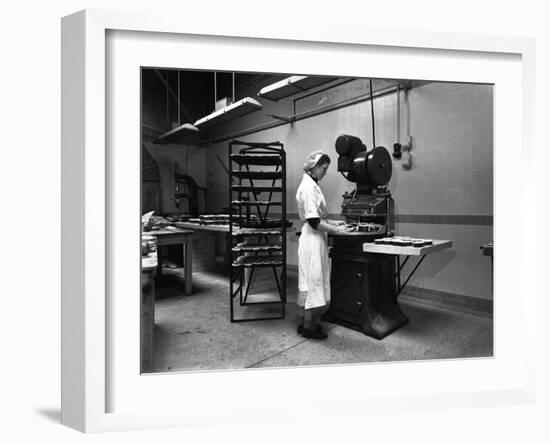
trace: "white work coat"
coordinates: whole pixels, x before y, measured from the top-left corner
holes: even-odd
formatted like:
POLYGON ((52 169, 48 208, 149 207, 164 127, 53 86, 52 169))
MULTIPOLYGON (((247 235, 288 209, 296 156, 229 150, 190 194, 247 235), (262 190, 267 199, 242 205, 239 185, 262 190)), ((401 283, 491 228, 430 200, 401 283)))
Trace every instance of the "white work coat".
POLYGON ((319 186, 308 174, 304 174, 296 194, 299 217, 304 222, 301 231, 298 250, 298 287, 299 291, 297 304, 307 309, 325 306, 330 301, 330 263, 328 252, 327 233, 313 228, 305 221, 309 218, 326 218, 328 214, 325 198, 319 186))

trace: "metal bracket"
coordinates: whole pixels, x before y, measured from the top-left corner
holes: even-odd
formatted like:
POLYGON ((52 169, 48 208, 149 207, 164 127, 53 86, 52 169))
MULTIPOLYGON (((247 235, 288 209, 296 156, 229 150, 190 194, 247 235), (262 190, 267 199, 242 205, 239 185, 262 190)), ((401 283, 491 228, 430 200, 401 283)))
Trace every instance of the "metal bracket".
POLYGON ((397 263, 397 267, 396 276, 398 283, 398 290, 397 295, 398 297, 416 271, 427 255, 422 256, 408 276, 403 284, 401 284, 401 272, 404 266, 410 257, 408 255, 401 265, 400 262, 399 255, 396 255, 397 263))

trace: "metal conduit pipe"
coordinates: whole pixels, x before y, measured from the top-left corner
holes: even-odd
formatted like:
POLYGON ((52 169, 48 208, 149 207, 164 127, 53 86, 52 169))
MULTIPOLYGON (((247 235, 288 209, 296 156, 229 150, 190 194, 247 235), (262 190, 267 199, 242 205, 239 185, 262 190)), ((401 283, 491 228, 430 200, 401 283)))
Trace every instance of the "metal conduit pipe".
POLYGON ((238 138, 291 123, 316 116, 353 105, 396 92, 398 88, 396 85, 380 90, 372 95, 369 93, 338 103, 330 105, 311 111, 307 111, 288 118, 289 121, 279 120, 275 122, 262 124, 255 127, 219 137, 215 139, 210 140, 210 143, 214 144, 238 138))
POLYGON ((375 128, 375 124, 374 105, 373 86, 372 79, 370 79, 369 82, 370 97, 371 111, 372 130, 373 146, 374 147, 376 147, 375 128))
POLYGON ((217 74, 218 73, 214 72, 214 106, 217 100, 217 74))
POLYGON ((400 88, 398 84, 397 89, 397 114, 396 118, 397 126, 397 143, 400 143, 400 88))

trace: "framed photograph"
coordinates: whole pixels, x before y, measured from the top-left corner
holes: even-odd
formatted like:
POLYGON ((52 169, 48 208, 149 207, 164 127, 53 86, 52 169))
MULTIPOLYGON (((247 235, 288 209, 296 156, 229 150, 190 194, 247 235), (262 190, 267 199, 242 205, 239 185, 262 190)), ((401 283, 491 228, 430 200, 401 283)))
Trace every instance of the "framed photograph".
POLYGON ((534 117, 534 43, 530 39, 347 29, 341 26, 292 28, 278 25, 221 26, 199 20, 182 25, 173 17, 92 10, 65 17, 62 24, 63 81, 62 384, 62 423, 85 432, 291 419, 425 409, 531 403, 534 399, 535 283, 525 266, 534 249, 527 220, 534 218, 536 190, 526 195, 518 184, 529 177, 534 117), (308 293, 303 252, 317 232, 327 233, 325 275, 330 299, 317 323, 311 310, 318 307, 308 293), (323 190, 324 200, 317 222, 302 186, 323 190), (288 392, 301 391, 288 407, 288 392), (493 254, 493 242, 507 245, 493 254))

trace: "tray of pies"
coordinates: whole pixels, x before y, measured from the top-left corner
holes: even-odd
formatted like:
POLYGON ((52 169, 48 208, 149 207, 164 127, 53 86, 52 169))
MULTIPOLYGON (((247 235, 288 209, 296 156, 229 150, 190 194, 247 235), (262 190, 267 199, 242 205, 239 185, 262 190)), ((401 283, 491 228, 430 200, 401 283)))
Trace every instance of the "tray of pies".
POLYGON ((250 201, 248 200, 233 200, 230 204, 237 206, 272 206, 270 205, 277 206, 282 206, 282 202, 280 201, 257 200, 250 201))
POLYGON ((259 171, 237 170, 233 170, 232 173, 234 177, 241 179, 250 179, 267 180, 271 179, 274 180, 282 178, 282 171, 259 171))
POLYGON ((267 266, 282 265, 283 260, 282 255, 278 254, 277 255, 259 256, 239 256, 232 264, 233 267, 237 267, 242 266, 246 267, 259 266, 267 266))
POLYGON ((374 240, 375 244, 392 245, 396 246, 413 247, 421 247, 433 244, 433 240, 429 239, 421 239, 404 236, 396 236, 392 237, 388 237, 380 238, 374 240))
POLYGON ((281 235, 281 231, 279 230, 273 229, 251 228, 234 228, 232 232, 233 237, 234 236, 245 235, 281 235))
POLYGON ((238 164, 245 165, 243 164, 252 165, 282 165, 282 159, 280 155, 264 154, 247 155, 245 154, 233 154, 229 157, 238 164))
POLYGON ((231 189, 236 192, 281 192, 283 187, 279 186, 271 186, 237 185, 233 185, 232 184, 231 189))
MULTIPOLYGON (((281 220, 273 219, 269 219, 261 220, 255 219, 257 220, 244 220, 240 222, 241 227, 246 228, 263 228, 261 229, 270 228, 280 228, 283 224, 281 220)), ((292 223, 290 221, 286 221, 286 227, 292 227, 292 223)))
POLYGON ((268 243, 262 244, 255 242, 249 242, 246 241, 236 244, 232 249, 233 252, 247 252, 254 251, 252 252, 263 251, 276 251, 278 252, 282 250, 281 244, 272 243, 268 243))

